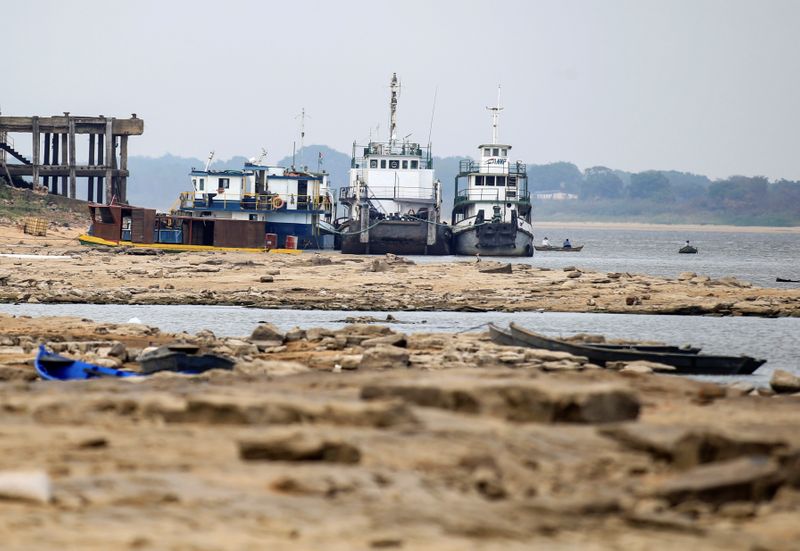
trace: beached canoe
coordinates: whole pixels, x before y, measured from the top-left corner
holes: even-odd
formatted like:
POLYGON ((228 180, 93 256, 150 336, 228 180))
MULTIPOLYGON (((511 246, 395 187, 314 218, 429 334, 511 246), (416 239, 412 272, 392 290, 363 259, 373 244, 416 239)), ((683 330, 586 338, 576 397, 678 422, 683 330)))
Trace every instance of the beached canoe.
POLYGON ((634 349, 610 349, 591 345, 577 344, 547 337, 531 331, 512 322, 509 327, 509 331, 514 340, 526 346, 564 352, 586 357, 595 364, 604 365, 608 362, 619 361, 628 362, 644 360, 674 366, 676 374, 697 375, 742 375, 751 374, 767 361, 746 356, 732 356, 710 355, 691 353, 657 352, 634 349))
POLYGON ((141 355, 139 361, 141 365, 142 373, 147 374, 163 371, 171 371, 186 374, 199 374, 212 369, 222 369, 229 370, 233 368, 235 362, 231 359, 223 356, 212 354, 206 354, 200 355, 196 353, 199 349, 196 345, 171 344, 163 346, 141 355))
POLYGON ((108 377, 115 378, 134 377, 142 375, 133 371, 104 367, 95 365, 64 357, 46 350, 45 345, 40 345, 38 353, 35 359, 35 369, 42 379, 63 381, 70 380, 81 380, 108 377))
MULTIPOLYGON (((649 352, 689 354, 698 354, 701 350, 701 348, 689 346, 680 346, 657 344, 629 343, 590 343, 577 341, 563 341, 573 344, 589 346, 610 350, 633 350, 649 352)), ((493 324, 489 324, 490 336, 494 343, 515 346, 527 346, 526 343, 518 339, 509 331, 496 326, 493 324)))
POLYGON ((565 252, 579 252, 583 249, 584 245, 569 247, 560 247, 556 246, 544 245, 535 245, 534 247, 536 251, 542 251, 565 252))

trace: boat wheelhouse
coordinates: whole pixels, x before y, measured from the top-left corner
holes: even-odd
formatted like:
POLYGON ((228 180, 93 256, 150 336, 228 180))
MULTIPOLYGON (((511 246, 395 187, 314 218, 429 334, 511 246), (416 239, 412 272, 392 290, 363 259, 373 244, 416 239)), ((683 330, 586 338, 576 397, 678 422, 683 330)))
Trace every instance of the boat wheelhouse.
POLYGON ((453 247, 455 254, 464 255, 513 256, 533 256, 532 207, 527 182, 526 165, 522 161, 510 161, 511 145, 499 143, 497 139, 497 118, 501 110, 498 92, 498 106, 488 108, 492 113, 492 143, 479 145, 479 161, 467 160, 460 161, 459 172, 455 180, 455 196, 452 214, 453 247))
POLYGON ((396 112, 399 86, 396 74, 391 79, 390 125, 389 142, 370 141, 366 146, 354 142, 348 186, 340 189, 338 202, 346 208, 345 220, 340 226, 342 252, 360 254, 376 253, 417 254, 449 254, 450 230, 440 224, 441 192, 440 182, 435 178, 430 145, 424 147, 418 143, 397 139, 396 112))

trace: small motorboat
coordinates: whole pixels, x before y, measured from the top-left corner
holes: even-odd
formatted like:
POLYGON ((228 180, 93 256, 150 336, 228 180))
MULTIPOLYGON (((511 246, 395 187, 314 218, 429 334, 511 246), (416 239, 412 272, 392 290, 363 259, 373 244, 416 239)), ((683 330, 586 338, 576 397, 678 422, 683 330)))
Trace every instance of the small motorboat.
POLYGON ((38 353, 34 363, 36 371, 43 379, 64 381, 69 380, 81 380, 108 377, 115 378, 134 377, 142 375, 134 371, 103 367, 64 357, 48 351, 44 345, 40 345, 38 353))
MULTIPOLYGON (((511 322, 506 335, 496 342, 503 344, 509 335, 517 345, 549 350, 567 352, 574 355, 587 357, 591 362, 601 365, 615 361, 637 361, 641 360, 659 363, 675 367, 674 374, 689 375, 746 375, 751 374, 767 361, 746 356, 728 356, 700 354, 694 351, 684 352, 663 352, 633 348, 627 349, 616 349, 585 344, 579 344, 543 336, 511 322)), ((494 335, 499 329, 490 325, 490 334, 494 335)))
POLYGON ((690 245, 686 245, 681 248, 677 251, 681 254, 696 254, 698 251, 698 249, 690 245))
POLYGON ((548 245, 535 245, 534 247, 536 251, 542 251, 565 252, 579 252, 583 249, 583 245, 568 247, 563 247, 548 245))

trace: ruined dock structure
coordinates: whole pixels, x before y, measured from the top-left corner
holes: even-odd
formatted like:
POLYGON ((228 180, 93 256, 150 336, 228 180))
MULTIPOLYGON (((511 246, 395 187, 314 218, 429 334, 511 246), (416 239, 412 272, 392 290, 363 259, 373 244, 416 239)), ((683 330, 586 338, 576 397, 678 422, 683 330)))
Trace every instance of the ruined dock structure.
POLYGON ((31 177, 32 189, 45 189, 52 194, 60 194, 74 199, 78 198, 77 178, 87 178, 86 200, 99 203, 126 202, 127 180, 129 173, 127 167, 128 137, 143 134, 144 122, 134 114, 128 120, 102 116, 92 117, 71 115, 66 111, 63 116, 39 117, 0 116, 0 178, 17 185, 24 182, 21 177, 31 177), (21 153, 15 145, 22 143, 18 135, 15 140, 13 134, 29 134, 31 139, 30 158, 21 153), (88 134, 88 148, 86 143, 78 144, 78 139, 88 134), (78 153, 87 154, 85 163, 78 160, 78 153))

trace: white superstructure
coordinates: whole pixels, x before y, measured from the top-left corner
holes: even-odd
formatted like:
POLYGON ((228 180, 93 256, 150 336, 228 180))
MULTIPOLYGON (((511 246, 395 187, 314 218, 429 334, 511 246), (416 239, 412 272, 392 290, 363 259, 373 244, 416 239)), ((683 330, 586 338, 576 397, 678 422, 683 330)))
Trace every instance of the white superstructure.
POLYGON ((349 218, 359 219, 361 208, 367 207, 378 217, 393 219, 404 217, 415 217, 422 212, 436 211, 437 217, 441 200, 440 185, 434 174, 430 146, 424 147, 416 143, 397 138, 397 103, 399 87, 396 74, 391 79, 389 142, 370 141, 365 147, 354 143, 349 182, 349 186, 340 190, 340 200, 349 210, 349 218))

